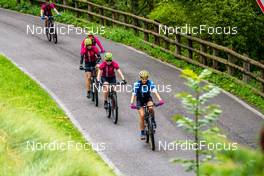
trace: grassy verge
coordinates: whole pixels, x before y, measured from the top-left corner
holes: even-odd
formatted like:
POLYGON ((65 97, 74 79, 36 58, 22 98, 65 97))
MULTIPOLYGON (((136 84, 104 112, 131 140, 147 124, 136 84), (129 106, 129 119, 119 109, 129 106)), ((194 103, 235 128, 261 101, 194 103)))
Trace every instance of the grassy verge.
MULTIPOLYGON (((203 70, 196 66, 192 65, 180 60, 169 54, 165 53, 158 48, 154 48, 150 46, 143 43, 142 40, 143 36, 139 36, 139 37, 134 34, 132 30, 127 30, 121 27, 114 27, 106 26, 105 34, 102 36, 111 40, 129 45, 140 50, 141 50, 150 55, 165 62, 172 64, 179 68, 189 68, 199 73, 203 70)), ((240 82, 228 75, 223 73, 224 74, 214 74, 207 80, 239 97, 250 104, 258 109, 264 114, 264 98, 263 98, 255 93, 254 92, 249 85, 240 82)), ((58 18, 57 21, 82 27, 88 27, 96 29, 98 26, 98 24, 86 21, 84 16, 77 19, 74 12, 67 11, 63 13, 62 17, 58 18)), ((23 3, 19 5, 16 5, 15 0, 0 0, 0 7, 8 8, 22 12, 40 16, 39 15, 39 6, 32 6, 27 3, 23 3)))
POLYGON ((63 112, 46 92, 37 84, 7 60, 4 56, 0 55, 0 175, 8 176, 13 175, 27 176, 28 175, 51 175, 62 176, 71 175, 82 176, 87 175, 91 176, 100 175, 114 175, 113 172, 92 149, 90 145, 86 144, 82 136, 63 112), (55 148, 52 144, 58 144, 55 148), (50 146, 43 146, 50 143, 50 146))

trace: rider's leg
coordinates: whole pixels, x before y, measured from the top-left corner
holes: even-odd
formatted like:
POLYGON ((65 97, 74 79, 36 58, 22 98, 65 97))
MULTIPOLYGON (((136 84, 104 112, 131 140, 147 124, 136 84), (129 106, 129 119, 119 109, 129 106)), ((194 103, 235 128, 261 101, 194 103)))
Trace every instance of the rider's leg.
POLYGON ((104 108, 107 109, 107 99, 109 91, 109 84, 106 80, 104 83, 103 81, 103 87, 104 101, 104 108))
POLYGON ((48 33, 49 32, 48 29, 48 21, 49 20, 45 19, 45 32, 48 33))
POLYGON ((145 131, 144 116, 144 110, 142 107, 138 109, 139 117, 139 124, 141 139, 144 140, 145 138, 145 131))
POLYGON ((91 77, 91 72, 85 72, 85 82, 87 93, 87 98, 90 98, 90 91, 91 77))

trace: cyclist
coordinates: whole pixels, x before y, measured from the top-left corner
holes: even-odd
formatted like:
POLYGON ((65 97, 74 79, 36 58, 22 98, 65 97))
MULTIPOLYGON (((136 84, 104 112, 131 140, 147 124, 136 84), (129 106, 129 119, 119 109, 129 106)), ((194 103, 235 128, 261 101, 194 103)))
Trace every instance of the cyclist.
POLYGON ((105 56, 105 61, 101 63, 99 67, 99 71, 97 77, 97 81, 100 82, 100 78, 101 78, 101 82, 104 86, 103 85, 104 99, 104 108, 107 109, 107 98, 109 91, 109 84, 113 84, 116 83, 115 69, 117 71, 120 76, 122 80, 121 84, 126 84, 126 82, 122 72, 119 67, 119 64, 115 61, 113 61, 112 56, 113 58, 112 53, 108 52, 106 52, 104 58, 105 56))
POLYGON ((82 55, 85 49, 85 47, 84 43, 85 39, 88 38, 90 38, 92 41, 92 45, 94 46, 98 45, 98 46, 100 49, 101 53, 104 53, 105 51, 101 43, 97 37, 90 32, 89 31, 86 37, 86 38, 84 38, 82 42, 81 43, 81 53, 82 55))
MULTIPOLYGON (((130 108, 133 109, 138 109, 139 117, 140 117, 139 122, 140 130, 140 136, 141 140, 144 140, 146 136, 144 128, 145 128, 144 121, 144 111, 143 106, 147 105, 148 106, 149 106, 150 113, 152 113, 153 117, 154 117, 153 101, 151 95, 153 92, 159 101, 159 105, 163 105, 165 103, 164 102, 161 98, 157 90, 156 86, 152 81, 148 79, 149 77, 149 72, 145 70, 143 70, 139 72, 139 76, 140 80, 139 80, 134 83, 133 92, 131 98, 131 103, 130 108), (134 103, 135 97, 136 99, 136 106, 134 103)), ((156 128, 156 124, 155 119, 153 119, 154 128, 156 128)))
POLYGON ((90 38, 86 38, 84 42, 85 47, 84 52, 81 56, 80 65, 80 70, 86 69, 85 70, 85 82, 87 93, 87 98, 90 98, 90 94, 91 92, 90 88, 92 72, 95 68, 99 66, 99 62, 101 61, 101 57, 98 50, 95 46, 92 45, 92 41, 90 38), (85 68, 83 68, 83 59, 85 63, 85 68))
POLYGON ((50 0, 46 0, 46 2, 41 5, 41 12, 40 10, 41 17, 42 19, 46 19, 45 22, 45 27, 48 27, 48 17, 51 16, 52 16, 52 10, 51 12, 52 8, 57 14, 57 15, 61 15, 60 14, 56 8, 54 3, 51 3, 50 0))

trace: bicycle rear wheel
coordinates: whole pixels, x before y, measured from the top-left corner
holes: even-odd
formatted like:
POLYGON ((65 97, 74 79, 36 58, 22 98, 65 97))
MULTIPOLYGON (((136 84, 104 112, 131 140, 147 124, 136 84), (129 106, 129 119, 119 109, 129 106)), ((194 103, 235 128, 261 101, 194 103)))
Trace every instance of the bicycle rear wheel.
POLYGON ((154 136, 153 123, 151 118, 149 118, 148 121, 148 127, 149 125, 148 129, 150 145, 153 152, 155 149, 155 141, 154 136))
POLYGON ((53 40, 56 45, 58 41, 57 37, 57 34, 56 29, 53 35, 53 40))
POLYGON ((111 107, 109 101, 107 102, 108 108, 104 110, 106 110, 106 117, 109 118, 111 117, 111 107))
POLYGON ((46 33, 46 34, 48 41, 51 41, 51 34, 49 32, 49 28, 46 33))
POLYGON ((117 98, 117 94, 115 93, 114 92, 111 100, 111 109, 112 119, 114 124, 117 124, 118 118, 118 107, 117 98))
POLYGON ((48 27, 46 29, 46 34, 48 41, 51 41, 52 37, 51 34, 51 24, 49 20, 48 22, 48 27))

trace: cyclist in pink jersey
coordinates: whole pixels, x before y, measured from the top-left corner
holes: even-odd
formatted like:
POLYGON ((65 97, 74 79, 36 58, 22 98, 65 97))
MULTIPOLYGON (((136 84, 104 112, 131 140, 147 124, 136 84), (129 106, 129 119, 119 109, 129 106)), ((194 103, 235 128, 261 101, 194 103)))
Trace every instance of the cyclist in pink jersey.
POLYGON ((85 47, 84 43, 85 39, 90 38, 92 41, 92 45, 95 46, 97 45, 100 49, 101 54, 102 53, 106 52, 105 51, 101 43, 97 37, 91 33, 88 33, 87 37, 82 40, 81 45, 81 52, 80 50, 81 55, 84 53, 85 47))
POLYGON ((50 0, 46 0, 46 2, 41 5, 41 12, 40 10, 41 17, 46 19, 45 22, 45 27, 47 27, 48 17, 52 16, 52 8, 59 16, 60 14, 56 8, 54 3, 51 3, 50 0))
POLYGON ((105 61, 101 63, 99 67, 99 71, 97 77, 97 81, 102 83, 104 86, 103 85, 104 99, 104 108, 107 109, 107 98, 109 90, 109 84, 114 84, 116 83, 116 79, 115 72, 116 70, 120 76, 122 80, 122 84, 126 84, 126 82, 123 74, 119 67, 119 64, 115 61, 112 60, 112 53, 108 52, 105 55, 105 61), (101 81, 100 79, 101 77, 101 81))

